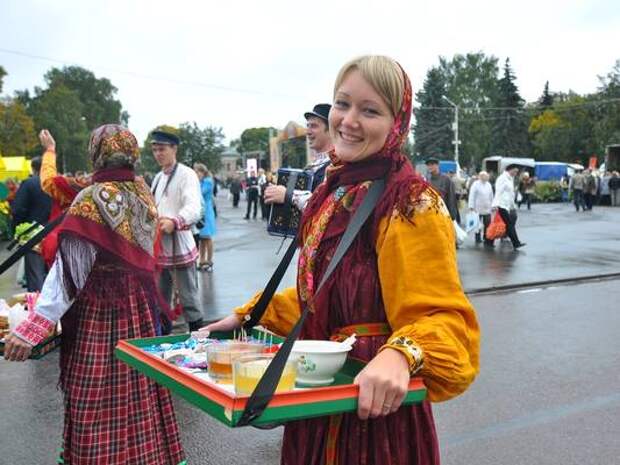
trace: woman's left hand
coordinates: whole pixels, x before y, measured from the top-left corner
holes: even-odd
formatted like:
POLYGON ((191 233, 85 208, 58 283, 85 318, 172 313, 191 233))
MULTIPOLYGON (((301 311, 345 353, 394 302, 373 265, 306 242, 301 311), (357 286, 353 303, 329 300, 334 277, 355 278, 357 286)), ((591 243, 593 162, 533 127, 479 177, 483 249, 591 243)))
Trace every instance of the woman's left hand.
POLYGON ((175 228, 175 224, 171 219, 167 218, 160 218, 159 223, 159 229, 165 234, 171 234, 173 233, 175 228))
POLYGON ((6 360, 13 361, 24 361, 29 358, 32 351, 33 346, 30 344, 11 334, 5 338, 4 357, 6 360))
POLYGON ((406 356, 395 349, 387 348, 376 355, 356 377, 353 383, 359 385, 358 414, 359 418, 363 420, 387 415, 396 412, 401 405, 407 393, 410 380, 409 365, 406 356))

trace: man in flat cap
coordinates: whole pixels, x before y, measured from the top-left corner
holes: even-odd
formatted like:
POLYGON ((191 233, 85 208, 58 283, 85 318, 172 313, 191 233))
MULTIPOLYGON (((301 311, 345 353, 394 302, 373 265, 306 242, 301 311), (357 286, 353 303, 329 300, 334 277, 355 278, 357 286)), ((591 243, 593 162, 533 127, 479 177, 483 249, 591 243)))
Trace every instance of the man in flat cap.
POLYGON ((509 164, 506 168, 503 174, 498 177, 495 184, 495 193, 492 206, 499 214, 506 225, 507 234, 510 239, 515 250, 527 245, 519 240, 516 230, 516 215, 515 192, 515 178, 519 171, 519 165, 513 164, 509 164))
MULTIPOLYGON (((170 302, 176 289, 190 331, 194 331, 203 326, 203 315, 201 309, 196 268, 195 264, 198 254, 191 230, 191 225, 199 221, 201 217, 201 194, 198 177, 193 169, 177 161, 177 149, 180 142, 178 136, 170 132, 157 130, 151 133, 151 146, 154 157, 162 169, 154 178, 151 187, 160 218, 159 228, 162 235, 161 250, 158 261, 162 269, 160 288, 165 298, 170 302)), ((170 331, 171 327, 165 328, 170 331)))
POLYGON ((439 160, 432 156, 425 161, 428 171, 427 181, 438 191, 445 203, 452 220, 456 220, 458 216, 458 206, 454 183, 452 182, 451 178, 446 175, 440 173, 439 160))
POLYGON ((276 185, 268 187, 265 191, 265 203, 285 203, 285 201, 291 201, 299 210, 303 210, 311 195, 314 190, 323 180, 325 176, 325 171, 331 162, 329 157, 329 153, 333 148, 333 146, 329 132, 328 119, 329 112, 331 108, 331 104, 318 104, 314 106, 313 110, 304 114, 307 122, 306 130, 306 134, 310 148, 315 152, 315 157, 313 162, 304 169, 313 171, 313 177, 312 190, 308 191, 294 190, 291 199, 285 199, 286 190, 286 186, 276 185))

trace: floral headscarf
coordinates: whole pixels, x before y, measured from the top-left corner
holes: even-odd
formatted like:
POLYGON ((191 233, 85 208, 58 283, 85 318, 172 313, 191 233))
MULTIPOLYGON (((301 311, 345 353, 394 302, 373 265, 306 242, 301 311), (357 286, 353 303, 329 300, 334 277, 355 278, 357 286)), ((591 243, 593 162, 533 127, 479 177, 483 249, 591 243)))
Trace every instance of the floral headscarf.
POLYGON ((117 124, 107 124, 99 127, 92 131, 89 143, 88 150, 95 171, 102 169, 107 164, 111 161, 118 161, 133 166, 139 158, 139 148, 138 143, 134 135, 126 128, 117 124))

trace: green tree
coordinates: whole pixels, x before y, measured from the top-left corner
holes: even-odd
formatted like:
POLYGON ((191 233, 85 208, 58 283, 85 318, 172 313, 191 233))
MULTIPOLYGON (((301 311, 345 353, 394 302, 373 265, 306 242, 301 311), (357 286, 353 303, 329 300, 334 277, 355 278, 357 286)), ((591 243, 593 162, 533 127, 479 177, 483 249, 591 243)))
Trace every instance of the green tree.
POLYGON ((567 94, 557 94, 552 109, 546 110, 540 115, 533 118, 528 130, 532 136, 536 159, 548 161, 558 161, 573 162, 577 160, 586 164, 589 157, 596 154, 601 155, 601 150, 594 137, 594 125, 595 117, 593 113, 592 97, 585 97, 572 93, 567 94))
POLYGON ((528 129, 533 141, 535 158, 542 161, 575 161, 573 160, 566 160, 566 153, 570 150, 566 141, 566 122, 555 112, 549 108, 533 118, 528 129))
POLYGON ((37 140, 33 120, 28 115, 24 106, 19 101, 7 99, 5 102, 0 102, 0 154, 7 156, 22 156, 27 154, 37 146, 37 140))
POLYGON ((87 146, 89 134, 83 115, 84 107, 77 93, 64 85, 60 84, 43 91, 39 89, 37 97, 32 101, 30 111, 37 128, 46 128, 50 130, 57 142, 58 169, 65 172, 73 172, 77 170, 89 170, 89 161, 87 155, 87 146))
POLYGON ((239 139, 235 141, 235 145, 238 151, 241 153, 253 151, 262 151, 266 153, 269 153, 269 136, 271 130, 274 134, 278 131, 274 128, 261 127, 259 128, 248 128, 243 131, 239 139))
POLYGON ((0 94, 2 93, 3 87, 3 80, 4 78, 7 74, 6 70, 1 66, 0 67, 0 94))
POLYGON ((179 129, 179 135, 181 142, 179 149, 178 159, 189 166, 193 166, 194 163, 199 162, 204 163, 210 171, 217 172, 221 166, 221 161, 220 157, 226 148, 223 144, 224 136, 222 129, 208 126, 203 129, 199 128, 195 122, 191 123, 187 122, 182 124, 179 129))
POLYGON ((617 60, 611 71, 606 76, 599 76, 600 85, 597 94, 594 99, 593 112, 595 116, 594 129, 594 137, 600 154, 608 144, 620 144, 620 60, 617 60))
POLYGON ((440 69, 433 67, 427 73, 422 89, 415 94, 420 106, 414 110, 415 116, 415 122, 413 126, 415 161, 420 161, 430 156, 452 156, 452 132, 451 128, 452 118, 452 109, 443 98, 446 92, 446 82, 440 69))
MULTIPOLYGON (((244 130, 241 134, 239 138, 232 141, 231 146, 237 149, 237 150, 243 157, 249 152, 259 151, 263 153, 259 162, 259 167, 269 169, 270 159, 269 155, 270 151, 269 140, 270 134, 277 135, 277 130, 272 127, 261 127, 257 128, 249 128, 244 130)), ((296 154, 295 157, 298 157, 300 151, 297 143, 291 145, 294 149, 290 148, 286 150, 291 150, 296 154)))
POLYGON ((546 81, 544 88, 543 93, 538 101, 539 105, 545 109, 549 108, 553 105, 554 101, 553 97, 549 90, 549 81, 546 81))
MULTIPOLYGON (((35 87, 33 94, 26 90, 15 92, 15 99, 25 107, 28 114, 34 121, 36 131, 46 128, 50 130, 56 139, 59 169, 65 171, 90 169, 86 154, 89 131, 105 123, 127 123, 128 117, 116 95, 117 90, 107 78, 98 78, 90 71, 80 67, 71 66, 60 69, 52 68, 45 75, 46 88, 35 87)), ((36 150, 29 153, 34 156, 36 150)))
POLYGON ((529 119, 524 109, 524 101, 519 94, 515 81, 515 75, 510 66, 509 57, 505 61, 503 77, 498 80, 497 98, 494 105, 497 109, 494 113, 492 138, 491 143, 491 152, 504 156, 521 157, 529 155, 531 149, 528 136, 528 125, 529 119))
POLYGON ((489 155, 491 150, 492 126, 493 116, 492 112, 480 110, 489 107, 497 100, 498 90, 498 59, 493 56, 487 56, 481 52, 464 54, 457 54, 450 60, 440 56, 439 69, 446 83, 446 95, 460 107, 464 109, 460 114, 459 137, 462 142, 460 147, 461 159, 473 164, 479 163, 481 159, 489 155))
POLYGON ((75 91, 83 106, 82 111, 88 128, 92 129, 106 123, 116 123, 127 124, 129 115, 123 111, 121 102, 116 99, 117 88, 113 86, 107 78, 97 78, 93 72, 77 66, 69 66, 61 69, 53 68, 45 74, 45 80, 49 88, 53 88, 59 85, 63 85, 69 89, 75 91))

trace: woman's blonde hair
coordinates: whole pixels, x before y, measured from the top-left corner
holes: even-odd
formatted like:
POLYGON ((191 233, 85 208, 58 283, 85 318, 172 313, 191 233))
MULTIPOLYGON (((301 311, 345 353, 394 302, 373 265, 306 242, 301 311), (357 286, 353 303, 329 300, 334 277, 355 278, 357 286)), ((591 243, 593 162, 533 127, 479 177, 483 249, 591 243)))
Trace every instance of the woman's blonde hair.
POLYGON ((195 163, 193 166, 194 170, 201 173, 202 175, 206 177, 210 177, 212 175, 211 174, 207 167, 202 163, 195 163))
POLYGON ((404 84, 403 71, 396 61, 386 56, 376 55, 366 55, 354 59, 346 63, 340 70, 335 83, 334 90, 334 97, 342 84, 348 73, 354 70, 358 70, 362 76, 384 100, 391 110, 394 117, 400 112, 403 101, 404 84))

